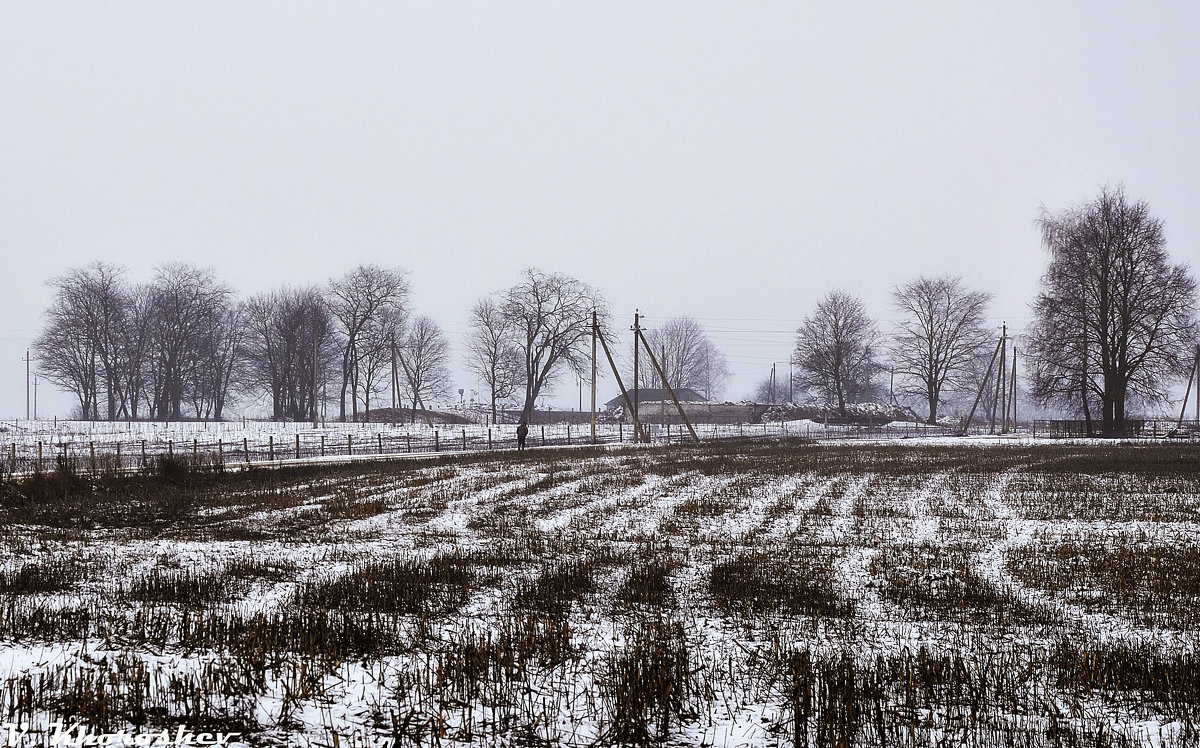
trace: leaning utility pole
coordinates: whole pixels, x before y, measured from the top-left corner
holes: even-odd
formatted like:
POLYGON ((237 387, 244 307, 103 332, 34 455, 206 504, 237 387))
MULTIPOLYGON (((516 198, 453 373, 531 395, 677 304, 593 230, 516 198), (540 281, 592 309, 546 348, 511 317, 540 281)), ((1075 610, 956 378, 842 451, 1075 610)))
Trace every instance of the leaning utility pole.
POLYGON ((590 420, 591 436, 591 443, 596 444, 596 419, 597 367, 597 352, 598 318, 597 312, 593 309, 592 318, 592 346, 591 369, 591 416, 590 420))
MULTIPOLYGON (((598 332, 599 341, 605 354, 616 382, 626 406, 631 413, 634 411, 632 402, 628 392, 625 387, 618 368, 615 363, 603 334, 598 332)), ((635 441, 640 441, 640 425, 635 422, 635 441)))
POLYGON ((1187 378, 1187 385, 1181 407, 1181 411, 1177 423, 1177 429, 1182 428, 1184 418, 1186 414, 1187 404, 1192 390, 1193 380, 1196 380, 1197 408, 1197 425, 1200 425, 1200 345, 1197 345, 1193 366, 1187 378))
MULTIPOLYGON (((682 421, 687 427, 691 435, 695 441, 700 442, 696 433, 674 391, 669 384, 666 384, 666 390, 670 395, 677 409, 682 421)), ((652 351, 644 336, 639 332, 637 336, 645 348, 652 365, 665 384, 666 378, 665 372, 655 359, 652 351)), ((637 340, 635 340, 635 351, 636 349, 637 340)))
POLYGON ((965 435, 969 428, 979 403, 987 386, 990 381, 994 365, 999 354, 1002 341, 998 341, 995 349, 991 358, 986 372, 980 384, 979 390, 967 417, 964 422, 961 429, 961 434, 965 435))
POLYGON ((31 401, 30 396, 30 353, 28 348, 24 360, 26 364, 26 406, 26 419, 27 421, 31 420, 31 414, 30 405, 31 401))
POLYGON ((640 440, 641 430, 639 412, 639 350, 638 343, 640 339, 640 312, 635 308, 635 313, 634 324, 632 328, 634 335, 632 414, 634 425, 635 440, 640 440))

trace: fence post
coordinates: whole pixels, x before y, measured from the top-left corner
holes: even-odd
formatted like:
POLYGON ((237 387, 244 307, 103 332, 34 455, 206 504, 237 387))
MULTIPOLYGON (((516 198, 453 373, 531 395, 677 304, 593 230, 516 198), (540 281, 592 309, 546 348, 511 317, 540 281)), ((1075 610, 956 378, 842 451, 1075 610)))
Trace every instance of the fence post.
MULTIPOLYGON (((218 464, 223 466, 223 439, 218 438, 218 464)), ((118 445, 118 456, 119 454, 119 443, 118 445)))
POLYGON ((43 445, 42 441, 38 441, 38 446, 37 472, 41 472, 43 468, 43 445))
POLYGON ((198 462, 198 441, 195 437, 193 440, 193 465, 196 465, 198 462))
POLYGON ((381 432, 377 432, 377 440, 378 454, 382 455, 383 453, 382 436, 381 432))
POLYGON ((437 452, 439 451, 439 432, 435 428, 434 437, 434 451, 437 452))
POLYGON ((406 442, 406 453, 411 453, 412 449, 411 448, 411 434, 405 434, 406 442))
POLYGON ((269 435, 269 461, 274 461, 275 457, 273 439, 273 435, 269 435))
POLYGON ((462 443, 464 453, 467 449, 467 440, 465 431, 465 427, 462 431, 462 443))
POLYGON ((168 454, 169 458, 173 459, 173 440, 168 440, 168 454))
POLYGON ((116 444, 116 466, 118 471, 122 470, 121 447, 121 443, 119 440, 116 444))
POLYGON ((619 442, 623 443, 624 439, 623 434, 623 422, 622 422, 620 423, 619 424, 619 442))
POLYGON ((545 429, 544 425, 540 426, 541 436, 541 443, 543 447, 546 445, 545 429))
POLYGON ((300 459, 301 454, 300 451, 300 436, 298 432, 295 436, 295 456, 297 460, 300 459))
POLYGON ((325 456, 325 436, 323 433, 320 438, 320 456, 323 457, 325 456))
POLYGON ((94 442, 89 442, 90 458, 90 472, 95 473, 96 468, 95 446, 94 442))
POLYGON ((144 468, 147 463, 146 446, 146 440, 142 438, 141 443, 141 452, 142 464, 144 468))
POLYGON ((487 443, 489 452, 492 448, 492 429, 488 427, 487 434, 487 439, 488 439, 487 443))
POLYGON ((352 456, 352 436, 349 432, 347 435, 347 456, 352 456))
POLYGON ((571 432, 570 428, 571 424, 568 420, 566 430, 566 442, 568 446, 571 442, 571 432))
POLYGON ((247 466, 249 466, 250 462, 250 457, 248 449, 248 440, 245 436, 243 439, 243 445, 244 455, 247 466))

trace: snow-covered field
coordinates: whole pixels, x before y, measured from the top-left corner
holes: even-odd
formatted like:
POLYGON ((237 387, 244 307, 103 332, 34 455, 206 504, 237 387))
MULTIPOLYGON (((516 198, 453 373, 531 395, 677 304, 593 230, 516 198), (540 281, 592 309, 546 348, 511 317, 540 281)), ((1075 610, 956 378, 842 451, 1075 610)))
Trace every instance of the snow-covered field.
POLYGON ((1193 445, 1069 445, 978 440, 928 447, 917 443, 804 446, 745 442, 670 447, 602 447, 434 456, 370 465, 298 465, 286 470, 89 479, 51 474, 3 484, 0 547, 0 741, 20 745, 62 744, 75 721, 124 745, 167 743, 205 734, 233 745, 729 745, 1194 745, 1200 737, 1200 451, 1193 445))

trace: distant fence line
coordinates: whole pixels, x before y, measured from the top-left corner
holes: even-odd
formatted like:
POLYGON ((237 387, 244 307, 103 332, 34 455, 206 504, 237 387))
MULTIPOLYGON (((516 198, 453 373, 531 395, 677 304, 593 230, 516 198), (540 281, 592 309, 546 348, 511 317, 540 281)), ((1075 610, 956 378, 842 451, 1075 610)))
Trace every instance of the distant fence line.
MULTIPOLYGON (((1118 436, 1128 438, 1169 438, 1192 439, 1200 438, 1200 421, 1195 420, 1161 419, 1126 419, 1124 428, 1118 436)), ((1088 422, 1081 419, 1069 420, 1036 420, 1031 423, 1031 433, 1036 436, 1045 436, 1051 438, 1083 438, 1099 436, 1103 434, 1103 423, 1099 420, 1093 420, 1089 431, 1088 422)))
MULTIPOLYGON (((314 430, 304 424, 260 422, 205 424, 96 423, 62 422, 63 426, 22 428, 11 421, 0 436, 0 444, 8 440, 0 459, 7 474, 22 474, 66 468, 79 472, 134 471, 153 468, 162 457, 200 466, 222 465, 230 467, 337 458, 346 459, 454 452, 478 452, 516 448, 515 426, 446 426, 405 429, 385 424, 334 424, 314 430)), ((955 430, 914 424, 826 427, 775 422, 754 424, 698 424, 695 429, 702 440, 778 437, 813 440, 847 440, 951 435, 955 430)), ((531 426, 528 441, 530 448, 592 444, 590 425, 559 424, 531 426)), ((652 444, 668 444, 692 441, 687 428, 667 423, 646 425, 652 444)), ((633 441, 633 428, 626 424, 598 424, 595 444, 615 444, 633 441)))
MULTIPOLYGON (((0 464, 6 474, 24 474, 66 468, 79 472, 133 471, 153 468, 162 457, 200 466, 243 466, 326 459, 374 458, 412 454, 479 452, 516 448, 515 426, 417 426, 409 429, 387 424, 331 424, 314 430, 305 424, 247 421, 216 423, 179 423, 62 422, 57 424, 10 422, 0 425, 0 464)), ((787 438, 817 441, 914 438, 958 435, 958 429, 910 423, 829 425, 776 422, 771 423, 695 424, 697 434, 702 440, 749 438, 787 438)), ((532 426, 527 440, 530 448, 593 444, 589 424, 564 423, 532 426)), ((1127 422, 1127 436, 1145 438, 1200 438, 1200 421, 1184 421, 1180 429, 1175 421, 1147 419, 1127 422)), ((1042 438, 1086 438, 1085 421, 1037 420, 1022 429, 995 436, 1032 436, 1042 438)), ((668 444, 692 441, 686 427, 669 424, 646 424, 652 444, 668 444)), ((598 424, 595 444, 616 444, 634 441, 631 425, 598 424)), ((974 428, 972 435, 989 435, 988 429, 974 428)))

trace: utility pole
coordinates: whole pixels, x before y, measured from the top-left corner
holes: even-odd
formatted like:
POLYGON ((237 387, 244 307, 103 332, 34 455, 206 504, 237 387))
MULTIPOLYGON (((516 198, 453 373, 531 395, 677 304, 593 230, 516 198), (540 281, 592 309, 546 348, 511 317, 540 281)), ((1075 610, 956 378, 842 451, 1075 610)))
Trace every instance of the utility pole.
POLYGON ((30 399, 30 353, 28 348, 24 360, 26 364, 26 402, 26 419, 27 421, 31 420, 30 399))
POLYGON ((639 310, 635 309, 635 317, 632 329, 634 333, 633 383, 632 412, 634 424, 634 429, 635 441, 640 441, 640 437, 641 431, 639 413, 639 348, 638 344, 640 339, 640 315, 639 310))
POLYGON ((1005 368, 1006 354, 1005 348, 1006 324, 1003 326, 998 348, 998 364, 997 377, 994 389, 993 403, 990 409, 989 430, 989 434, 995 434, 997 409, 1002 398, 1005 389, 1003 385, 1005 368))
POLYGON ((317 402, 318 380, 318 338, 316 329, 315 319, 312 328, 313 345, 312 358, 312 376, 310 400, 311 402, 311 415, 312 425, 314 429, 318 428, 318 409, 317 402))
POLYGON ((670 386, 667 380, 667 366, 665 344, 660 347, 661 352, 662 372, 662 386, 663 392, 660 393, 660 415, 663 423, 666 423, 667 410, 666 403, 666 399, 665 395, 670 386))
POLYGON ((596 444, 596 397, 597 375, 597 347, 598 325, 598 317, 597 312, 593 309, 592 318, 592 339, 591 384, 591 417, 590 421, 591 433, 591 443, 596 444))
POLYGON ((1194 378, 1196 381, 1196 393, 1197 426, 1200 426, 1200 345, 1198 345, 1192 368, 1187 379, 1187 383, 1179 417, 1177 423, 1177 429, 1181 429, 1183 425, 1183 421, 1186 414, 1188 400, 1191 393, 1194 378))
POLYGON ((775 395, 776 373, 776 365, 773 361, 769 382, 770 404, 775 405, 775 395))
POLYGON ((984 377, 981 381, 977 395, 969 412, 962 426, 961 432, 964 436, 969 428, 975 413, 990 380, 995 363, 1000 350, 1000 341, 998 341, 992 357, 990 358, 988 367, 984 377))
POLYGON ((1011 428, 1015 431, 1017 427, 1016 380, 1017 382, 1017 349, 1014 341, 1012 356, 1012 362, 1010 376, 1009 396, 1008 400, 1011 413, 1011 428))

